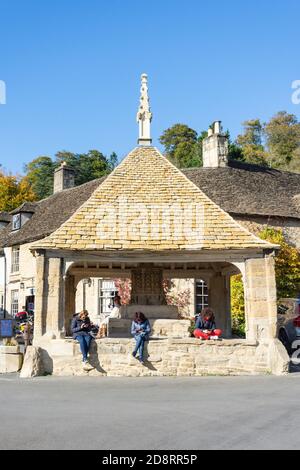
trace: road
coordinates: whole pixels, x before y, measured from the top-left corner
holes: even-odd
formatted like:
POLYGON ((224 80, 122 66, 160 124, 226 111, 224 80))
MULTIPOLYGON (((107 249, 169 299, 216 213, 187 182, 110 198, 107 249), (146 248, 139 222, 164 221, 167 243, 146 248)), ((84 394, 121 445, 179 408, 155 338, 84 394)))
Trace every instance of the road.
POLYGON ((0 449, 143 449, 157 450, 162 449, 295 449, 299 447, 300 424, 299 396, 300 392, 300 372, 283 377, 266 376, 252 377, 151 378, 91 378, 79 377, 65 378, 45 377, 22 380, 14 375, 0 375, 1 400, 0 405, 1 426, 0 431, 0 449))

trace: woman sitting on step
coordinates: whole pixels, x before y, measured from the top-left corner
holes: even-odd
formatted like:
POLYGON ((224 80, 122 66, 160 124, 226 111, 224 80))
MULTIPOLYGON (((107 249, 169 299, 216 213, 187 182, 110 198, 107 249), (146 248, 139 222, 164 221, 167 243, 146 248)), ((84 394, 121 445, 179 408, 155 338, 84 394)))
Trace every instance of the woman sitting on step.
POLYGON ((222 333, 222 330, 216 328, 215 318, 213 310, 207 307, 205 307, 202 311, 197 320, 195 325, 194 336, 197 338, 206 340, 213 339, 219 339, 222 333))
POLYGON ((131 333, 134 337, 136 341, 136 346, 132 354, 134 358, 139 352, 139 361, 144 365, 144 349, 145 341, 149 340, 149 335, 151 331, 151 327, 149 321, 142 312, 137 312, 131 326, 131 333))
POLYGON ((84 370, 89 370, 94 368, 89 364, 88 360, 88 356, 92 339, 91 332, 93 326, 88 315, 87 310, 82 310, 78 315, 74 316, 72 322, 71 327, 73 338, 79 342, 82 355, 83 359, 83 366, 84 370))

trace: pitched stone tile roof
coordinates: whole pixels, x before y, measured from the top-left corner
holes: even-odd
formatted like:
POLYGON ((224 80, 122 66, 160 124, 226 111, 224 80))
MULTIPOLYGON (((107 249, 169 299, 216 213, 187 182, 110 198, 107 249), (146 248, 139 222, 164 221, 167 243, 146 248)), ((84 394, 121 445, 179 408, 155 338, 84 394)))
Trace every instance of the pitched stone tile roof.
POLYGON ((218 168, 194 168, 182 170, 185 175, 199 187, 209 197, 224 210, 233 214, 237 214, 287 217, 300 219, 300 173, 294 173, 282 171, 236 161, 230 161, 228 167, 218 168))
POLYGON ((19 231, 12 231, 12 227, 10 223, 5 229, 0 230, 0 247, 9 246, 32 242, 43 238, 49 235, 62 225, 91 195, 96 188, 100 185, 104 178, 100 178, 79 186, 56 193, 49 197, 35 203, 31 203, 32 207, 34 204, 34 212, 30 220, 29 219, 19 231))
POLYGON ((12 218, 12 217, 8 212, 0 211, 0 222, 10 222, 12 218))
POLYGON ((272 245, 256 237, 238 224, 232 217, 213 202, 192 182, 153 147, 136 147, 109 176, 97 187, 93 193, 73 215, 47 238, 34 244, 38 248, 77 250, 150 250, 155 251, 168 250, 270 248, 272 245))

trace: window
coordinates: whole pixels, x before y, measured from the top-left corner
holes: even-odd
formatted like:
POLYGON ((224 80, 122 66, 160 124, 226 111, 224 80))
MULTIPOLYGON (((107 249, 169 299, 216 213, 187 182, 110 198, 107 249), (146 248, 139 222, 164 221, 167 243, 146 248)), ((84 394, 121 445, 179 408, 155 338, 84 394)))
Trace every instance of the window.
POLYGON ((112 305, 114 296, 117 294, 117 290, 115 286, 114 281, 109 279, 101 279, 99 280, 98 289, 98 314, 105 314, 110 312, 111 306, 112 305))
POLYGON ((21 227, 21 214, 19 213, 14 215, 13 216, 12 225, 12 229, 15 230, 19 230, 21 227))
POLYGON ((4 294, 0 294, 0 312, 4 311, 4 294))
POLYGON ((12 290, 11 293, 11 315, 14 316, 18 313, 19 309, 19 291, 17 290, 12 290))
POLYGON ((208 306, 208 288, 206 283, 202 280, 196 280, 195 293, 195 301, 196 313, 200 313, 203 308, 207 306, 208 306))
POLYGON ((19 271, 19 267, 20 251, 20 247, 13 247, 12 250, 12 254, 11 269, 11 273, 14 273, 19 271))

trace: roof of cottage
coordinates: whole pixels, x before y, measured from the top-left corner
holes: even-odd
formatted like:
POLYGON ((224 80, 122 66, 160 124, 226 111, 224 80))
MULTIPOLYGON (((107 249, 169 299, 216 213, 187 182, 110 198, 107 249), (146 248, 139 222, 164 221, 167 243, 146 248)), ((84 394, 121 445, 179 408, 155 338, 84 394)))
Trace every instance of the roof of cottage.
POLYGON ((203 192, 226 211, 235 214, 274 216, 294 218, 300 219, 300 173, 292 173, 245 163, 237 161, 229 161, 229 166, 220 168, 195 168, 182 170, 185 175, 199 187, 203 190, 203 192))
MULTIPOLYGON (((213 201, 230 214, 238 214, 246 216, 257 215, 268 217, 282 217, 300 219, 300 174, 286 172, 234 161, 230 161, 228 167, 220 168, 200 168, 182 169, 181 171, 213 201)), ((0 231, 0 247, 33 242, 45 238, 56 230, 72 216, 82 204, 86 202, 106 177, 102 177, 79 186, 59 192, 43 200, 29 204, 34 211, 30 220, 18 231, 12 231, 11 223, 0 231)), ((11 214, 0 212, 0 220, 9 222, 12 218, 11 214)), ((19 212, 21 208, 18 208, 15 213, 19 212)))
POLYGON ((269 248, 273 246, 258 238, 241 226, 226 212, 217 205, 197 186, 172 164, 153 146, 136 147, 105 180, 99 184, 91 195, 67 221, 45 239, 34 243, 35 248, 78 250, 148 250, 153 251, 176 250, 269 248))
POLYGON ((12 218, 12 217, 8 212, 0 211, 0 222, 10 222, 12 218))

